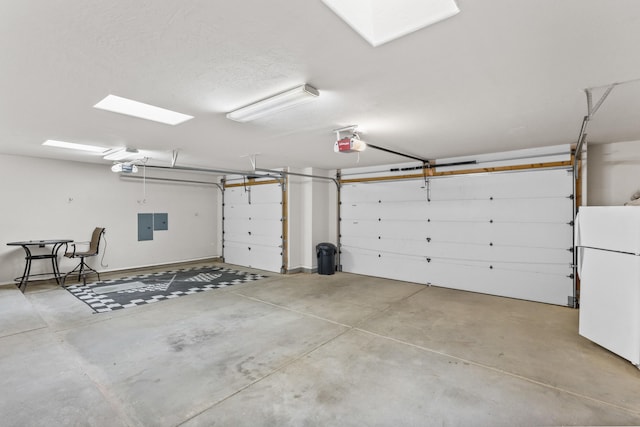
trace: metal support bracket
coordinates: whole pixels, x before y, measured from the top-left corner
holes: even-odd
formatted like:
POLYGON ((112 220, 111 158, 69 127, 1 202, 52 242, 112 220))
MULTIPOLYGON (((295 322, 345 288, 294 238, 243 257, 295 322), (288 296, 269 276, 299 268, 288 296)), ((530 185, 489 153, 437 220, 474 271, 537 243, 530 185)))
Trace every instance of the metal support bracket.
POLYGON ((605 100, 609 95, 613 89, 617 84, 615 83, 610 85, 606 88, 605 92, 596 103, 594 107, 592 104, 592 89, 585 89, 586 95, 587 93, 588 115, 590 120, 593 116, 601 106, 605 100))

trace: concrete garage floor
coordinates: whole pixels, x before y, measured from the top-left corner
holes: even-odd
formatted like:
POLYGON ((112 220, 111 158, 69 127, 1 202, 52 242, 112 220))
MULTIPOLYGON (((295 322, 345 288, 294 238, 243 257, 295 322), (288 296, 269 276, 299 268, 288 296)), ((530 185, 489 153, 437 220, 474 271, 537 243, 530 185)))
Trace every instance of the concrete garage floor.
POLYGON ((110 313, 93 314, 88 306, 54 285, 30 285, 23 296, 14 286, 0 286, 0 426, 361 426, 640 425, 640 371, 631 364, 578 335, 578 310, 344 273, 327 276, 305 274, 279 275, 270 273, 267 279, 110 313))

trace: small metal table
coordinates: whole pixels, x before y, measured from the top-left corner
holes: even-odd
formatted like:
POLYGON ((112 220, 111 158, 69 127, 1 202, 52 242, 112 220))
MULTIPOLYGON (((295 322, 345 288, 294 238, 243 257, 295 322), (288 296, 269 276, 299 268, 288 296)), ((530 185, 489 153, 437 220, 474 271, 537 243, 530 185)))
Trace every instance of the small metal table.
POLYGON ((51 239, 49 240, 35 240, 12 242, 7 243, 8 246, 20 246, 24 249, 26 254, 25 259, 26 261, 24 271, 22 276, 15 279, 16 282, 19 282, 19 288, 23 293, 29 280, 32 260, 45 259, 50 259, 52 264, 53 271, 50 273, 43 273, 30 276, 32 277, 37 276, 52 275, 60 286, 61 280, 58 264, 58 252, 63 245, 66 249, 67 243, 74 242, 70 239, 51 239), (51 252, 33 254, 31 250, 32 247, 44 248, 47 246, 51 246, 51 252))

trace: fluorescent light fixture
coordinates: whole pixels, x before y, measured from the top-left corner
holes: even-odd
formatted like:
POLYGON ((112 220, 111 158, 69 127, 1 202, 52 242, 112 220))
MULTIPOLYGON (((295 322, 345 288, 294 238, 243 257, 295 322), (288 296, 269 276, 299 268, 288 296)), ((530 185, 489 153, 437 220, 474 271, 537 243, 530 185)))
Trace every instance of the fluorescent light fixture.
POLYGON ((275 113, 292 107, 316 98, 319 96, 318 90, 307 84, 302 85, 259 101, 228 113, 226 117, 232 120, 240 122, 245 122, 259 118, 266 115, 275 113))
POLYGON ((108 148, 90 145, 74 143, 64 141, 52 140, 47 140, 41 145, 47 146, 69 149, 88 152, 97 153, 101 154, 109 150, 108 148))
POLYGON ((396 0, 392 1, 384 0, 322 0, 327 6, 350 26, 373 46, 375 47, 406 35, 455 15, 460 11, 454 0, 396 0))
POLYGON ((193 116, 188 115, 147 104, 110 94, 98 103, 93 106, 95 108, 149 120, 171 125, 177 125, 193 118, 193 116))
POLYGON ((112 151, 108 154, 103 157, 104 160, 120 161, 126 159, 134 159, 140 157, 138 149, 122 148, 123 149, 117 149, 112 151))

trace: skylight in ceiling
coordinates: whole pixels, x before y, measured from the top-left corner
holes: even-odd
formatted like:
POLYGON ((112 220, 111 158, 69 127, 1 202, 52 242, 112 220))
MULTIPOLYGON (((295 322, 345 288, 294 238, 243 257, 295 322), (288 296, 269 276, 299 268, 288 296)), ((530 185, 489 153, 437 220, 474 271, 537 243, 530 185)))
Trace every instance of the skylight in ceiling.
POLYGON ((133 100, 113 95, 111 94, 93 106, 95 108, 149 120, 171 125, 177 125, 193 118, 193 116, 188 115, 147 104, 133 100))
POLYGON ((460 11, 454 0, 397 0, 393 1, 383 0, 321 0, 342 19, 371 44, 375 47, 406 35, 455 15, 460 11))
POLYGON ((90 145, 74 143, 64 141, 52 140, 47 140, 41 145, 54 147, 69 149, 88 152, 99 154, 103 154, 109 150, 108 148, 90 145))

